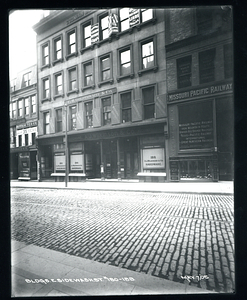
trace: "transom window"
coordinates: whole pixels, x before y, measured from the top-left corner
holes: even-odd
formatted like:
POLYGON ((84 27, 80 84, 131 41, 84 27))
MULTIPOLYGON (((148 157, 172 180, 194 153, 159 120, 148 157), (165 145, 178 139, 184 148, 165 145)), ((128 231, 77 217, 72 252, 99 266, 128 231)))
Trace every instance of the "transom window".
POLYGON ((103 113, 103 125, 111 124, 111 98, 109 97, 102 99, 103 113))
POLYGON ((60 73, 56 75, 55 76, 55 94, 57 95, 62 94, 63 90, 62 83, 62 74, 60 73))
POLYGON ((149 20, 153 18, 153 9, 141 9, 141 22, 144 22, 149 20))
POLYGON ((104 81, 110 79, 111 75, 110 57, 110 55, 102 58, 101 59, 101 80, 104 81))
POLYGON ((215 80, 215 48, 213 49, 207 50, 199 53, 199 74, 200 84, 207 83, 215 80))
POLYGON ((147 119, 154 118, 155 109, 154 98, 154 87, 149 87, 147 88, 143 88, 142 91, 143 100, 144 110, 144 119, 147 119))
POLYGON ((101 40, 108 38, 108 15, 100 17, 100 36, 101 40))
POLYGON ((35 96, 31 96, 31 112, 32 114, 36 113, 36 96, 34 95, 35 96))
POLYGON ((86 128, 94 127, 93 126, 93 103, 91 100, 90 102, 86 102, 85 104, 86 120, 86 128))
POLYGON ((25 115, 29 115, 29 98, 28 97, 24 99, 25 103, 25 115))
POLYGON ((43 46, 42 49, 42 56, 43 58, 42 65, 48 65, 49 63, 49 49, 48 44, 47 44, 43 46))
POLYGON ((93 85, 93 69, 92 62, 91 62, 84 64, 84 84, 85 86, 89 86, 93 85))
POLYGON ((129 122, 131 121, 131 92, 129 92, 121 94, 121 98, 122 114, 122 123, 129 122))
POLYGON ((129 24, 129 8, 122 8, 122 10, 121 8, 119 12, 120 20, 120 30, 123 31, 129 29, 130 25, 129 24))
POLYGON ((76 130, 76 115, 77 109, 76 105, 71 107, 70 108, 70 130, 76 130))
POLYGON ((45 112, 44 115, 44 134, 49 134, 50 132, 50 114, 49 112, 45 112))
POLYGON ((69 91, 72 91, 77 89, 77 72, 76 68, 73 68, 69 70, 69 91))
POLYGON ((62 109, 57 109, 56 112, 56 132, 61 132, 62 130, 62 109))
POLYGON ((86 25, 83 28, 83 47, 87 47, 91 45, 91 23, 86 25))
POLYGON ((62 58, 62 42, 61 38, 57 38, 54 42, 54 48, 55 54, 54 52, 55 60, 58 60, 62 58))
POLYGON ((43 81, 43 97, 44 99, 49 98, 50 94, 49 89, 49 78, 45 79, 43 81))
POLYGON ((121 52, 120 53, 120 75, 125 75, 130 73, 131 71, 131 54, 130 49, 126 50, 125 50, 121 52))
POLYGON ((141 47, 142 63, 142 68, 144 69, 155 66, 154 65, 154 45, 153 41, 149 41, 149 42, 142 43, 141 47))
POLYGON ((192 58, 191 56, 187 56, 179 59, 177 59, 177 76, 178 88, 182 88, 186 87, 191 86, 191 72, 192 58))
POLYGON ((75 30, 69 33, 68 34, 68 54, 71 54, 76 52, 76 34, 75 30))

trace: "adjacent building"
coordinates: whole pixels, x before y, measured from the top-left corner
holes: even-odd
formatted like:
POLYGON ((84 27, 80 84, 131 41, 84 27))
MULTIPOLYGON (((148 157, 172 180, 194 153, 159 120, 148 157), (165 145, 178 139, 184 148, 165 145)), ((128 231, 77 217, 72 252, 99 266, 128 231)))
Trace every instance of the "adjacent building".
POLYGON ((37 119, 37 71, 36 65, 34 65, 17 74, 17 77, 10 82, 10 103, 9 107, 10 117, 10 175, 11 179, 20 179, 24 180, 37 179, 37 149, 36 145, 37 127, 38 122, 37 119))

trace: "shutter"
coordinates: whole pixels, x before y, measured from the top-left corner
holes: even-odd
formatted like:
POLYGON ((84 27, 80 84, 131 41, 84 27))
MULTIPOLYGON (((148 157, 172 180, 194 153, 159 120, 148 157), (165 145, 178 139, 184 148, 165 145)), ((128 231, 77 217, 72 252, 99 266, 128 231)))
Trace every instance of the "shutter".
POLYGON ((113 105, 112 106, 112 110, 111 114, 112 124, 119 124, 120 122, 120 105, 121 104, 117 103, 113 105))
POLYGON ((97 107, 93 109, 93 127, 100 127, 101 125, 101 108, 99 107, 97 107))
POLYGON ((142 119, 142 104, 141 99, 137 99, 132 101, 132 120, 133 122, 137 121, 141 121, 142 119))
POLYGON ((43 135, 44 134, 43 129, 43 113, 41 113, 39 114, 38 127, 38 136, 41 135, 43 135))
POLYGON ((167 117, 167 99, 166 94, 161 94, 163 95, 157 95, 156 97, 155 106, 156 118, 160 118, 167 117))

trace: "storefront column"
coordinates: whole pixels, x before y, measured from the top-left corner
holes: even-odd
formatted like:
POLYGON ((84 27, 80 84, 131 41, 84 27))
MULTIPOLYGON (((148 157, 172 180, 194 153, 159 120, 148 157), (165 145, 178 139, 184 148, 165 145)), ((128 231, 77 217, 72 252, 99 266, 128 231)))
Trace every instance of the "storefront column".
POLYGON ((40 165, 41 167, 40 156, 41 158, 40 153, 40 148, 37 143, 37 179, 39 183, 41 180, 41 169, 40 165))
POLYGON ((104 169, 103 153, 103 142, 101 139, 100 144, 100 157, 101 161, 100 168, 101 176, 101 180, 105 180, 104 169))
POLYGON ((119 139, 117 139, 117 172, 118 180, 121 180, 121 175, 120 160, 120 152, 119 139))

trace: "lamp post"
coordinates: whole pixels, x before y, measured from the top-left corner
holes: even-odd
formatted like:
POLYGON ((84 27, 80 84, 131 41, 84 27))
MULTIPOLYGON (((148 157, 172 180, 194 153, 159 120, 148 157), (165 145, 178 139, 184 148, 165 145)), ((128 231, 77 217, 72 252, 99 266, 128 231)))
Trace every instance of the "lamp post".
POLYGON ((65 102, 65 187, 67 187, 68 183, 68 145, 67 128, 67 105, 65 102))

